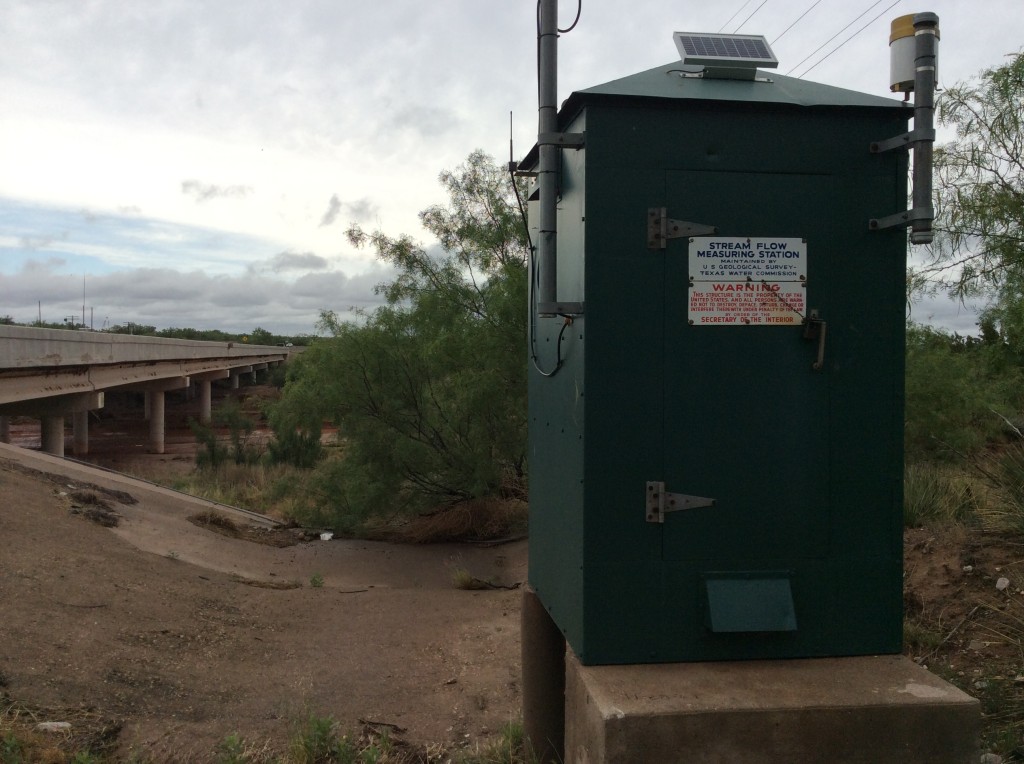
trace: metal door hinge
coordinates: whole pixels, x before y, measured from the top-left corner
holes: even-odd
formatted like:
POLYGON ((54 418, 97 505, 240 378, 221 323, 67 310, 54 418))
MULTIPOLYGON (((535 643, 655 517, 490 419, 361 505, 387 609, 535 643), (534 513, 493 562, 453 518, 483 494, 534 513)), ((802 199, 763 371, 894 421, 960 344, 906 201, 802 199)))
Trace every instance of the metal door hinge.
POLYGON ((716 503, 715 499, 676 493, 666 492, 664 482, 658 481, 648 481, 646 485, 646 521, 650 523, 664 523, 666 513, 705 507, 713 507, 716 503))
POLYGON ((667 215, 667 208, 649 208, 647 224, 647 245, 649 249, 666 249, 668 239, 716 234, 719 230, 714 226, 677 220, 669 219, 667 215))

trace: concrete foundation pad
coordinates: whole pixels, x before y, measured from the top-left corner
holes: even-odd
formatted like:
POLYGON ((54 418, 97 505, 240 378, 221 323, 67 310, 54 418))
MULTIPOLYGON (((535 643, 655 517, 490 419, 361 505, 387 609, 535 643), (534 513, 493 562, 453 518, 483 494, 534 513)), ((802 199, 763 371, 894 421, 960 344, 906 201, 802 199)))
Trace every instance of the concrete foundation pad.
POLYGON ((975 763, 979 761, 980 703, 902 656, 882 656, 770 661, 599 666, 583 666, 569 650, 566 660, 565 761, 569 764, 621 764, 643 762, 702 764, 794 764, 855 762, 867 764, 912 764, 975 763))

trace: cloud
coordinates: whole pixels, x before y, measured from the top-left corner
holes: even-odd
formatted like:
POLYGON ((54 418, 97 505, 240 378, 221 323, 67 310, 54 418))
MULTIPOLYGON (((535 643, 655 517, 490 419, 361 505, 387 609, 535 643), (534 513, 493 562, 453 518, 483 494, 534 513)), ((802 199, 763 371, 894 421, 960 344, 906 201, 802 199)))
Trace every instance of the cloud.
POLYGON ((341 201, 335 193, 330 199, 327 211, 324 214, 318 227, 325 227, 333 224, 341 211, 342 207, 341 201))
MULTIPOLYGON (((257 325, 279 334, 313 333, 321 309, 332 309, 345 319, 353 308, 373 309, 383 301, 374 293, 373 286, 394 274, 388 269, 375 263, 368 271, 351 275, 338 269, 306 274, 292 282, 264 273, 246 273, 239 275, 211 275, 202 271, 181 272, 165 268, 136 268, 88 277, 85 283, 85 305, 95 327, 131 322, 163 328, 176 327, 249 331, 257 325)), ((32 261, 13 274, 0 274, 0 314, 10 314, 19 322, 35 321, 40 308, 45 321, 60 321, 64 316, 81 313, 83 298, 83 281, 79 275, 60 272, 58 262, 32 261)))
POLYGON ((921 298, 912 305, 910 316, 912 320, 964 335, 974 336, 978 334, 979 313, 985 305, 984 299, 970 300, 964 303, 944 295, 934 295, 921 298))
POLYGON ((182 181, 181 186, 183 194, 194 197, 197 204, 218 198, 244 198, 254 191, 251 186, 236 185, 224 186, 203 183, 197 180, 191 179, 182 181))
POLYGON ((394 123, 403 129, 410 131, 420 139, 437 139, 454 132, 460 126, 461 120, 456 110, 452 108, 442 108, 431 106, 414 105, 400 107, 394 117, 394 123))
POLYGON ((248 266, 247 272, 252 275, 269 272, 280 273, 291 271, 322 271, 329 267, 328 259, 311 252, 296 253, 287 251, 281 252, 269 259, 253 263, 248 266))
POLYGON ((59 235, 53 236, 24 236, 19 238, 18 243, 21 248, 30 251, 46 250, 54 243, 66 240, 68 233, 65 231, 59 235))
POLYGON ((376 217, 379 212, 379 206, 366 197, 345 205, 350 217, 357 222, 364 222, 376 217))
POLYGON ((353 202, 342 203, 336 193, 330 199, 328 207, 321 220, 319 227, 329 226, 336 222, 344 211, 347 218, 356 222, 364 222, 373 218, 378 214, 379 206, 368 198, 364 197, 353 202))
POLYGON ((87 222, 80 209, 45 205, 0 196, 0 272, 14 273, 27 260, 42 260, 47 256, 67 259, 69 268, 81 273, 94 273, 155 264, 173 264, 175 268, 204 270, 211 273, 238 272, 255 259, 271 257, 272 253, 291 251, 284 242, 214 228, 185 224, 133 214, 111 212, 92 216, 93 222, 87 222))
POLYGON ((29 261, 25 263, 22 268, 23 272, 28 273, 41 273, 49 275, 51 271, 63 268, 68 263, 64 258, 49 258, 44 261, 29 261))

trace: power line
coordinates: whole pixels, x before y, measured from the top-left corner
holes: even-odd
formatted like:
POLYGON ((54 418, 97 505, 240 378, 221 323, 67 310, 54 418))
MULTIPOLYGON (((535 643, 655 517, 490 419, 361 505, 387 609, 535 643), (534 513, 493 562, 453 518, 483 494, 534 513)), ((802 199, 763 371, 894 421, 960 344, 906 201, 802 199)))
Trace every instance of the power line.
POLYGON ((722 25, 718 31, 719 33, 741 12, 754 0, 746 0, 742 6, 722 25))
POLYGON ((733 34, 737 33, 741 29, 769 0, 762 0, 761 4, 733 31, 733 34))
POLYGON ((848 29, 856 22, 884 0, 878 0, 862 12, 850 22, 836 33, 785 74, 789 75, 810 59, 831 42, 848 29))
POLYGON ((779 35, 773 40, 769 44, 773 45, 805 17, 808 13, 816 7, 823 0, 817 0, 806 10, 779 35))
POLYGON ((834 49, 800 75, 800 79, 811 71, 837 51, 843 47, 872 24, 901 2, 903 0, 897 0, 885 9, 841 44, 834 49))

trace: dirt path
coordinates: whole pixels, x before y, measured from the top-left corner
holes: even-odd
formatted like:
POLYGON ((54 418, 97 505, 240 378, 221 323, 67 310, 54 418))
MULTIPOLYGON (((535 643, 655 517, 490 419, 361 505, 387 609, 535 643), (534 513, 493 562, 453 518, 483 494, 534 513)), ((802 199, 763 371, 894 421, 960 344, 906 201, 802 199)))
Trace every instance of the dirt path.
POLYGON ((121 726, 118 751, 157 761, 208 759, 220 740, 232 733, 282 749, 294 725, 309 714, 337 719, 345 729, 358 729, 361 719, 387 722, 408 730, 402 737, 414 743, 473 744, 519 716, 519 591, 463 591, 451 587, 451 570, 459 566, 477 577, 511 585, 526 579, 525 542, 487 549, 457 545, 405 547, 370 542, 314 541, 280 549, 230 538, 196 527, 186 519, 209 504, 26 450, 0 445, 0 646, 0 693, 82 719, 85 707, 98 722, 121 726), (110 530, 72 513, 72 491, 84 481, 130 493, 139 503, 112 505, 122 521, 110 530), (64 476, 57 481, 23 471, 24 467, 64 476))

